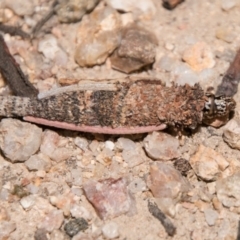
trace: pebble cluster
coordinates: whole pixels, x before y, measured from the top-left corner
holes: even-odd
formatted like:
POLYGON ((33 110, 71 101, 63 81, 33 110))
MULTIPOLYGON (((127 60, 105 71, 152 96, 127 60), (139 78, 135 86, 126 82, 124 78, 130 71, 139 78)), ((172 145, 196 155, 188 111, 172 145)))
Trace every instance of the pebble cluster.
MULTIPOLYGON (((38 126, 18 119, 1 119, 0 127, 0 240, 9 239, 63 240, 102 239, 237 239, 240 209, 240 160, 239 156, 240 144, 240 109, 238 105, 234 117, 223 127, 216 129, 212 127, 202 126, 196 132, 178 137, 169 131, 129 136, 110 136, 86 134, 38 126), (159 208, 171 221, 176 229, 173 236, 169 236, 159 221, 152 216, 148 209, 148 199, 153 200, 159 208)), ((240 29, 237 23, 239 17, 240 3, 236 0, 192 1, 184 1, 172 11, 164 9, 160 1, 148 0, 138 0, 138 4, 133 0, 109 0, 101 1, 74 0, 61 2, 62 5, 55 9, 55 14, 43 27, 36 38, 31 41, 4 33, 4 38, 11 52, 30 81, 42 92, 63 84, 73 83, 80 79, 105 79, 126 77, 128 72, 140 77, 146 76, 159 78, 168 85, 172 82, 192 85, 199 82, 204 89, 210 86, 216 88, 234 56, 240 44, 240 29)), ((43 16, 49 12, 53 1, 29 0, 1 0, 0 5, 0 21, 5 24, 19 26, 25 31, 29 32, 43 16)), ((0 82, 0 91, 2 95, 9 94, 9 89, 1 77, 0 82)), ((240 99, 240 95, 235 95, 236 103, 240 99)))

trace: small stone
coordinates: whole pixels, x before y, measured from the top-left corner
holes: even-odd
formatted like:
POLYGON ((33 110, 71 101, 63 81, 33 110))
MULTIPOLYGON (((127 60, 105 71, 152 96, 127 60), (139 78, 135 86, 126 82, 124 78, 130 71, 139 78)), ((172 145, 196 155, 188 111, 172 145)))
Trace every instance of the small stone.
POLYGON ((104 148, 96 157, 96 160, 104 165, 106 165, 106 166, 111 164, 112 160, 113 155, 114 157, 114 152, 108 148, 104 148))
POLYGON ((122 153, 122 157, 125 162, 127 163, 129 168, 131 168, 139 165, 145 161, 144 154, 144 153, 141 147, 138 147, 133 150, 126 150, 124 149, 122 153))
POLYGON ((116 0, 106 0, 107 4, 116 9, 119 11, 128 12, 135 12, 140 10, 141 12, 145 13, 149 13, 152 15, 154 15, 156 11, 156 8, 152 0, 139 0, 137 5, 135 1, 136 0, 120 0, 122 1, 116 0))
POLYGON ((154 162, 150 167, 150 175, 149 188, 150 188, 152 192, 154 197, 158 198, 162 198, 164 197, 173 199, 177 199, 184 191, 189 190, 189 186, 185 180, 178 171, 171 166, 171 165, 159 162, 154 162))
POLYGON ((34 7, 35 9, 34 2, 31 0, 24 0, 26 1, 17 0, 11 1, 13 0, 5 0, 5 6, 10 9, 18 15, 20 16, 31 15, 34 13, 34 7))
POLYGON ((10 159, 11 162, 25 161, 39 149, 41 141, 42 132, 41 128, 40 128, 35 125, 28 123, 15 119, 3 119, 0 124, 0 131, 2 140, 1 143, 1 149, 6 157, 10 159))
POLYGON ((106 223, 102 228, 102 232, 105 238, 109 239, 113 239, 118 237, 119 236, 118 225, 114 222, 108 222, 110 223, 106 223))
POLYGON ((65 224, 64 229, 67 234, 71 237, 72 237, 77 234, 77 233, 81 231, 85 231, 88 227, 88 222, 83 218, 76 218, 78 219, 71 220, 67 223, 65 224))
POLYGON ((43 170, 47 172, 50 170, 51 166, 51 159, 47 156, 41 153, 37 154, 32 156, 26 161, 25 162, 26 167, 31 171, 31 170, 36 171, 43 170))
POLYGON ((106 141, 105 144, 105 148, 106 148, 110 150, 114 150, 115 144, 111 141, 106 141))
POLYGON ((54 230, 53 231, 50 236, 50 239, 53 240, 67 240, 68 239, 66 234, 63 234, 65 233, 57 229, 56 229, 54 230))
POLYGON ((156 38, 154 34, 142 28, 135 25, 132 25, 127 27, 123 30, 123 34, 121 42, 119 47, 115 50, 114 54, 110 57, 111 63, 113 68, 123 72, 128 73, 138 70, 145 66, 149 65, 155 61, 157 42, 156 38))
POLYGON ((105 180, 97 181, 91 180, 84 184, 83 188, 87 198, 92 204, 99 215, 101 219, 105 219, 117 217, 134 209, 133 200, 130 195, 127 188, 127 182, 125 178, 114 179, 110 178, 105 180))
POLYGON ((235 149, 236 149, 240 150, 240 125, 236 120, 232 119, 225 125, 223 133, 223 138, 226 143, 231 147, 235 149))
POLYGON ((190 47, 191 48, 186 49, 184 53, 183 54, 183 60, 189 64, 194 71, 201 71, 207 68, 213 68, 215 64, 214 56, 211 50, 210 46, 209 46, 204 42, 197 42, 197 43, 190 47))
POLYGON ((88 143, 87 139, 82 137, 76 137, 74 140, 75 145, 79 147, 81 149, 85 151, 88 147, 89 144, 88 143))
POLYGON ((59 21, 62 22, 67 23, 71 23, 75 22, 80 21, 83 16, 88 12, 89 12, 96 6, 99 1, 100 0, 62 0, 64 1, 60 1, 60 3, 57 7, 56 12, 58 16, 59 21))
POLYGON ((200 145, 196 153, 191 157, 189 161, 196 175, 204 180, 209 181, 215 181, 221 174, 229 165, 229 164, 221 154, 210 148, 200 145))
POLYGON ((49 130, 46 130, 45 132, 44 130, 42 142, 40 149, 41 152, 49 157, 53 160, 57 162, 60 162, 65 160, 69 158, 72 154, 71 150, 61 146, 61 140, 63 140, 57 133, 49 130))
POLYGON ((204 210, 204 213, 206 221, 207 222, 209 226, 211 226, 215 225, 217 218, 218 220, 218 215, 219 215, 217 211, 216 211, 212 209, 208 208, 204 210))
POLYGON ((137 178, 133 180, 133 182, 132 180, 128 186, 129 190, 133 193, 142 192, 147 190, 146 182, 141 178, 137 178))
POLYGON ((0 206, 0 222, 5 221, 9 221, 10 219, 10 217, 7 211, 7 209, 2 206, 0 206))
POLYGON ((134 150, 136 149, 136 145, 135 142, 134 142, 130 139, 121 137, 119 138, 118 139, 116 144, 116 148, 122 151, 123 150, 134 150))
POLYGON ((175 138, 168 134, 160 132, 153 132, 146 137, 143 142, 144 143, 144 147, 148 155, 155 160, 162 160, 164 161, 172 159, 179 157, 179 153, 180 154, 178 149, 179 145, 179 141, 175 138))
POLYGON ((62 210, 65 216, 69 216, 70 214, 70 210, 72 205, 75 204, 74 195, 71 193, 66 193, 66 194, 59 196, 51 196, 50 199, 51 204, 57 207, 57 208, 62 210))
POLYGON ((221 6, 224 11, 228 11, 234 7, 235 7, 237 3, 236 0, 221 0, 221 6))
POLYGON ((17 226, 16 223, 12 222, 5 221, 1 221, 0 224, 0 238, 1 240, 10 239, 10 234, 14 231, 15 231, 17 226))
POLYGON ((56 52, 60 49, 59 48, 57 44, 57 40, 54 36, 50 35, 46 35, 44 38, 39 41, 38 46, 38 51, 42 53, 48 59, 53 60, 55 57, 56 52))
POLYGON ((71 216, 75 218, 83 218, 89 220, 93 219, 92 218, 92 214, 84 207, 76 204, 72 204, 74 205, 71 205, 70 212, 71 212, 71 216))
POLYGON ((35 203, 35 196, 31 195, 21 198, 20 203, 22 207, 26 210, 28 210, 32 208, 32 207, 35 203))
POLYGON ((230 43, 234 41, 235 37, 235 34, 234 36, 233 31, 229 30, 227 27, 223 28, 225 27, 221 27, 217 29, 216 32, 216 36, 217 38, 222 40, 228 43, 230 43))
POLYGON ((34 234, 34 240, 48 240, 48 236, 46 235, 48 235, 46 230, 44 229, 37 229, 34 234))
POLYGON ((48 232, 51 232, 55 229, 59 229, 61 226, 64 220, 64 218, 62 210, 54 210, 47 214, 47 215, 42 221, 39 225, 38 228, 44 229, 48 232))
POLYGON ((217 181, 216 188, 217 193, 217 197, 222 204, 226 207, 230 208, 231 207, 239 207, 240 205, 240 184, 239 186, 240 179, 240 172, 238 172, 233 175, 223 179, 217 181))
POLYGON ((75 51, 75 61, 82 67, 88 67, 104 63, 107 58, 115 49, 119 45, 120 37, 120 33, 119 29, 121 25, 121 20, 120 15, 117 11, 107 6, 103 8, 98 8, 93 11, 90 15, 88 19, 82 21, 79 29, 77 35, 77 41, 78 45, 75 51))

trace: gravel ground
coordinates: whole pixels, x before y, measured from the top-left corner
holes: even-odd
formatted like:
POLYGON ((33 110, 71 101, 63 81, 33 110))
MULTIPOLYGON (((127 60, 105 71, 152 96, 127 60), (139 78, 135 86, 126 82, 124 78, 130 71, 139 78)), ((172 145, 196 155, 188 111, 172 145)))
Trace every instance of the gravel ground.
MULTIPOLYGON (((236 93, 235 98, 237 105, 234 117, 224 126, 217 129, 209 126, 201 126, 193 133, 179 137, 168 130, 146 134, 119 136, 75 132, 31 124, 18 119, 3 118, 0 123, 0 239, 16 240, 21 239, 53 240, 58 239, 145 239, 195 239, 237 239, 240 208, 240 138, 239 97, 236 93)), ((139 0, 137 6, 134 0, 124 1, 82 1, 61 1, 54 10, 54 14, 31 40, 7 34, 3 35, 11 53, 29 79, 40 92, 77 82, 81 79, 99 79, 124 78, 130 74, 136 77, 148 77, 160 79, 168 85, 172 82, 191 85, 198 83, 205 89, 218 86, 240 46, 239 0, 216 0, 196 1, 186 0, 171 11, 164 8, 159 0, 139 0)), ((0 19, 3 24, 21 27, 25 32, 30 32, 41 18, 49 12, 53 2, 45 0, 0 0, 0 19)), ((10 95, 11 91, 4 81, 0 79, 0 95, 10 95)))

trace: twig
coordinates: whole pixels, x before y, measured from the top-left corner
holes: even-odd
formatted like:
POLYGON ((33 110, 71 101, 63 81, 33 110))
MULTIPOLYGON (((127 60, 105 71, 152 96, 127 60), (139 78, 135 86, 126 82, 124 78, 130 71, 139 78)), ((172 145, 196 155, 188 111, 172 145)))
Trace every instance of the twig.
POLYGON ((223 95, 231 97, 235 94, 236 94, 238 89, 238 85, 240 81, 240 51, 239 49, 232 63, 231 63, 229 68, 224 76, 222 80, 222 82, 218 87, 216 94, 215 94, 216 96, 223 95))
POLYGON ((185 0, 163 0, 163 6, 168 9, 170 10, 174 9, 177 5, 184 1, 185 0))
POLYGON ((3 77, 7 82, 10 86, 14 94, 18 96, 29 97, 35 97, 38 93, 37 89, 31 84, 22 71, 20 67, 13 57, 10 53, 8 48, 1 34, 0 37, 0 71, 3 77))
POLYGON ((35 37, 39 31, 43 26, 55 13, 55 8, 58 4, 59 3, 58 0, 55 0, 52 5, 50 11, 40 20, 32 30, 32 37, 35 37))
POLYGON ((0 31, 1 31, 5 33, 7 33, 11 35, 17 35, 22 37, 23 38, 29 38, 30 36, 29 34, 24 31, 20 28, 18 27, 12 26, 1 24, 0 25, 0 31))
POLYGON ((159 220, 165 229, 165 230, 169 236, 173 236, 174 235, 176 231, 176 227, 173 224, 166 216, 158 207, 156 203, 152 203, 151 201, 148 201, 148 207, 149 211, 153 216, 159 220))

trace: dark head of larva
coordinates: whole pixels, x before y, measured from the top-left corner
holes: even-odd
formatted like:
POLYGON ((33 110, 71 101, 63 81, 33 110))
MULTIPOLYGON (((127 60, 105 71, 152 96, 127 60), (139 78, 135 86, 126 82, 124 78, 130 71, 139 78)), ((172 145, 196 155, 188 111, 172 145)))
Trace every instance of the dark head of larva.
POLYGON ((215 96, 214 94, 210 93, 206 93, 206 99, 205 106, 203 110, 203 120, 211 119, 216 118, 227 116, 229 116, 230 113, 233 112, 236 106, 236 102, 235 101, 232 97, 228 97, 223 95, 219 96, 215 96))

